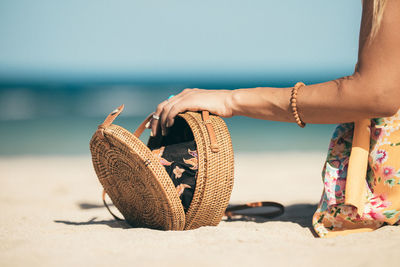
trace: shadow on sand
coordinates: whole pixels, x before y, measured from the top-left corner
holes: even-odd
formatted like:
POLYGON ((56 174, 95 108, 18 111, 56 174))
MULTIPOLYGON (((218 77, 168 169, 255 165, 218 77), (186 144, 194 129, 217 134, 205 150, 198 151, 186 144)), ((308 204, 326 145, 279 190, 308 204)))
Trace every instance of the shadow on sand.
MULTIPOLYGON (((106 220, 97 220, 97 217, 93 217, 93 218, 87 221, 83 221, 77 222, 65 220, 54 220, 55 223, 62 223, 68 225, 78 226, 93 225, 106 225, 112 228, 118 228, 125 229, 132 228, 127 222, 123 221, 118 221, 114 219, 106 220)), ((78 207, 82 210, 95 209, 104 208, 106 207, 102 204, 86 203, 78 203, 78 207)), ((115 205, 111 204, 108 204, 109 207, 113 207, 115 205)))
MULTIPOLYGON (((238 215, 234 217, 229 219, 225 216, 222 220, 226 222, 245 221, 249 221, 259 223, 263 223, 271 221, 291 222, 298 224, 302 227, 309 228, 312 233, 312 225, 311 221, 313 214, 317 208, 317 204, 306 204, 300 203, 287 206, 285 206, 285 212, 281 215, 272 219, 265 218, 263 217, 251 216, 251 214, 242 215, 238 215)), ((89 225, 106 225, 112 228, 117 228, 128 229, 132 227, 124 221, 118 221, 113 219, 107 220, 96 220, 97 216, 87 221, 76 222, 72 221, 64 220, 54 220, 55 223, 62 223, 68 225, 80 226, 89 225)), ((102 204, 84 203, 78 203, 79 208, 83 210, 101 208, 105 208, 102 204)), ((268 208, 266 208, 266 212, 268 212, 268 208)), ((109 206, 113 206, 111 203, 109 206)))
POLYGON ((107 220, 97 220, 96 221, 97 217, 93 217, 93 218, 87 221, 77 222, 70 221, 64 220, 54 220, 55 223, 62 223, 68 225, 78 226, 93 225, 106 225, 112 228, 118 228, 127 229, 132 227, 127 223, 123 221, 118 221, 113 219, 107 220))
MULTIPOLYGON (((314 213, 317 208, 317 204, 292 204, 294 205, 285 206, 285 212, 281 215, 277 217, 273 218, 267 218, 261 217, 251 216, 251 214, 243 214, 243 216, 236 216, 233 218, 229 219, 225 217, 224 221, 228 222, 241 221, 250 221, 258 223, 263 223, 269 221, 276 221, 291 222, 296 223, 303 227, 311 228, 312 224, 311 220, 314 213)), ((268 208, 265 208, 265 211, 268 212, 268 208)))

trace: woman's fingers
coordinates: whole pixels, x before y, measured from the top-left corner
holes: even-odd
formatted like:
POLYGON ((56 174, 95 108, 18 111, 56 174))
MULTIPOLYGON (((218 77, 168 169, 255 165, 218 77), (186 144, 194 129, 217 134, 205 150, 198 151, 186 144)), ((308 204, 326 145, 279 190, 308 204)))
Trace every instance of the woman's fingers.
POLYGON ((173 125, 175 116, 179 113, 185 111, 179 108, 179 104, 169 104, 164 107, 164 109, 162 115, 160 119, 160 123, 164 136, 167 132, 169 127, 170 127, 173 125))
POLYGON ((168 113, 172 106, 171 107, 171 103, 167 103, 163 108, 160 118, 160 123, 161 131, 162 135, 166 135, 166 127, 165 123, 166 117, 168 113))
POLYGON ((151 135, 153 136, 157 135, 157 132, 159 128, 160 124, 160 119, 157 119, 157 117, 161 118, 161 114, 163 110, 163 107, 169 102, 166 100, 162 102, 157 106, 156 112, 155 110, 153 118, 151 121, 150 125, 151 131, 151 135))
POLYGON ((189 110, 193 111, 197 110, 195 106, 189 99, 194 93, 198 91, 198 88, 192 89, 187 88, 177 95, 170 99, 169 103, 164 106, 162 114, 160 121, 161 126, 165 134, 170 126, 171 127, 174 123, 174 118, 180 113, 189 110))
MULTIPOLYGON (((176 108, 179 104, 181 102, 182 96, 183 95, 179 94, 170 99, 166 105, 163 108, 160 118, 160 126, 162 130, 162 134, 164 135, 166 134, 168 129, 166 128, 172 126, 172 124, 167 124, 167 122, 168 114, 172 111, 170 110, 175 110, 176 108)), ((178 113, 174 114, 177 115, 177 114, 178 113)))
MULTIPOLYGON (((168 113, 165 118, 165 125, 167 128, 172 126, 174 123, 174 119, 178 114, 187 110, 188 109, 183 108, 179 103, 171 107, 168 113)), ((192 108, 191 110, 193 111, 194 109, 192 108)))
POLYGON ((186 111, 179 105, 185 96, 186 96, 195 90, 187 88, 182 91, 177 95, 174 96, 169 99, 162 102, 158 105, 156 111, 153 113, 160 118, 158 119, 152 119, 150 125, 153 135, 157 135, 157 131, 161 129, 162 135, 165 135, 167 131, 167 126, 170 127, 174 124, 174 117, 180 112, 186 111))

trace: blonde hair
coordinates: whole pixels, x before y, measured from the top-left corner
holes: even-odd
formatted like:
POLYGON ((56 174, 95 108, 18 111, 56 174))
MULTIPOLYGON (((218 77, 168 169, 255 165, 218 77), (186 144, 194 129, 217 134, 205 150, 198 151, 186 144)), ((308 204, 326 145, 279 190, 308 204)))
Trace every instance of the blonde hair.
POLYGON ((373 1, 372 18, 371 28, 369 36, 369 39, 370 41, 374 39, 379 30, 382 20, 384 11, 387 1, 388 0, 371 0, 373 1))

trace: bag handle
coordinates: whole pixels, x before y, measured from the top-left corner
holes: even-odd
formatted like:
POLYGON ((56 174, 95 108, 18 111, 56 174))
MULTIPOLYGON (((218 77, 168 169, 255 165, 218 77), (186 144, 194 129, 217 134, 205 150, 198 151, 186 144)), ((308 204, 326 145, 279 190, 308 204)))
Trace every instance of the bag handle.
POLYGON ((104 205, 112 216, 118 221, 124 221, 124 220, 120 218, 111 211, 107 203, 106 202, 105 195, 106 197, 106 192, 103 188, 102 196, 102 200, 104 205))
POLYGON ((146 124, 152 119, 152 115, 155 113, 152 113, 148 115, 145 119, 138 127, 133 134, 135 136, 138 138, 140 138, 141 134, 143 133, 146 128, 146 124))
MULTIPOLYGON (((99 137, 101 139, 105 139, 104 133, 104 129, 110 126, 111 124, 118 116, 123 110, 124 108, 124 104, 123 104, 109 114, 106 118, 103 123, 99 125, 97 131, 96 129, 95 135, 99 137)), ((110 148, 110 144, 108 142, 104 142, 104 144, 107 148, 108 149, 110 148)))
MULTIPOLYGON (((215 153, 219 151, 219 147, 217 141, 215 132, 213 128, 209 113, 208 111, 202 111, 202 117, 203 123, 204 123, 208 133, 210 141, 210 145, 211 151, 215 153)), ((146 128, 146 125, 152 118, 153 113, 151 113, 139 126, 135 131, 135 132, 132 134, 138 138, 139 138, 143 132, 146 128)))
MULTIPOLYGON (((250 215, 244 215, 247 216, 257 216, 266 218, 270 219, 279 216, 283 214, 285 209, 283 205, 276 202, 264 201, 262 202, 252 202, 240 205, 231 205, 227 207, 224 213, 225 216, 229 219, 230 219, 235 215, 243 215, 239 213, 241 212, 235 213, 235 211, 240 211, 247 210, 259 207, 275 207, 279 209, 279 210, 272 212, 267 212, 253 213, 250 215)), ((124 219, 122 219, 113 213, 106 202, 105 195, 106 197, 106 192, 103 188, 102 197, 103 203, 104 205, 112 216, 118 221, 124 221, 124 219)))
POLYGON ((210 141, 210 145, 211 151, 215 153, 219 151, 219 147, 217 141, 215 132, 213 128, 211 120, 209 117, 209 112, 207 111, 202 111, 202 118, 207 130, 209 137, 210 141))
MULTIPOLYGON (((209 113, 208 111, 202 111, 202 119, 204 123, 208 133, 210 141, 210 145, 211 151, 215 153, 219 151, 219 147, 217 141, 215 132, 213 128, 209 113)), ((124 108, 124 103, 122 105, 109 114, 106 118, 103 123, 99 125, 97 130, 95 134, 104 140, 104 129, 111 125, 111 124, 118 116, 122 112, 124 108)), ((146 128, 146 125, 152 118, 153 113, 150 113, 145 119, 138 127, 133 134, 135 137, 139 138, 146 128)))

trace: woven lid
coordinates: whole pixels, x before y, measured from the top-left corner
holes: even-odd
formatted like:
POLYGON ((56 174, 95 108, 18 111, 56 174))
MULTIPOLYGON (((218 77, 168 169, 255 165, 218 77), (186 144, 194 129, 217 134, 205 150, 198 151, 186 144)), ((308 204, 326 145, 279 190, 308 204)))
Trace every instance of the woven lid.
POLYGON ((197 147, 199 164, 196 179, 196 186, 191 204, 186 215, 173 183, 165 169, 151 151, 149 146, 164 137, 157 136, 149 139, 148 145, 144 144, 139 138, 151 116, 147 117, 134 133, 132 133, 120 126, 111 124, 123 109, 123 105, 107 117, 104 123, 100 125, 90 141, 90 147, 94 167, 100 182, 116 207, 122 214, 129 224, 135 227, 145 227, 168 230, 177 230, 192 229, 207 225, 217 225, 220 221, 228 204, 233 184, 233 150, 228 130, 222 119, 207 112, 186 112, 178 115, 176 126, 172 126, 169 134, 175 139, 185 131, 178 127, 184 123, 191 132, 197 147))

